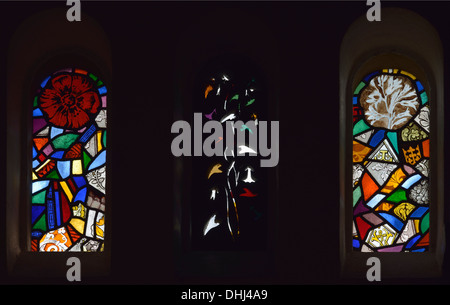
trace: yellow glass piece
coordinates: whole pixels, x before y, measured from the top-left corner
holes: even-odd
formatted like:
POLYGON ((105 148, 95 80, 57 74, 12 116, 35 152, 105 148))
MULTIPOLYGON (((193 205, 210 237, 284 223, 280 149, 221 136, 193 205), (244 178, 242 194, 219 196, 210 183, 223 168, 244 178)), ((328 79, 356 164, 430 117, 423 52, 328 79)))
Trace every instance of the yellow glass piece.
POLYGON ((102 133, 103 132, 99 131, 97 133, 97 150, 98 152, 102 150, 103 147, 102 146, 101 139, 102 133))
POLYGON ((69 200, 69 202, 72 202, 73 196, 73 195, 68 186, 66 182, 65 181, 61 181, 60 184, 63 189, 69 200))
POLYGON ((382 203, 376 207, 375 211, 388 211, 395 205, 390 203, 384 202, 382 203))
POLYGON ((46 165, 47 165, 48 162, 50 162, 50 159, 47 159, 43 164, 36 169, 36 172, 38 172, 46 165))
POLYGON ((405 179, 406 175, 402 170, 403 169, 399 168, 392 174, 385 186, 381 191, 381 192, 385 193, 389 193, 398 187, 399 184, 405 179))
POLYGON ((82 167, 82 163, 81 159, 75 159, 77 160, 73 160, 72 165, 72 174, 75 175, 79 175, 83 174, 82 167))
POLYGON ((208 180, 211 176, 212 175, 216 173, 222 173, 222 170, 218 169, 222 166, 219 162, 218 164, 214 165, 210 171, 208 175, 208 180))
POLYGON ((99 237, 104 238, 104 232, 102 228, 104 225, 104 216, 97 222, 96 223, 96 235, 99 237))
POLYGON ((418 219, 414 219, 414 223, 416 232, 420 232, 420 220, 418 219))
POLYGON ((32 180, 34 180, 38 179, 38 178, 34 172, 32 172, 32 180))
POLYGON ((74 227, 74 229, 82 234, 84 234, 84 229, 85 221, 77 218, 73 218, 70 220, 70 224, 74 227))
POLYGON ((78 206, 73 206, 72 208, 74 217, 75 216, 77 216, 82 218, 85 219, 85 206, 80 203, 79 202, 78 206))
POLYGON ((414 80, 417 78, 415 76, 410 73, 405 71, 401 71, 400 73, 404 75, 408 76, 412 79, 414 80))
POLYGON ((404 221, 405 221, 408 215, 413 211, 415 207, 413 204, 406 202, 400 204, 394 209, 394 213, 400 218, 404 221))
POLYGON ((371 148, 364 145, 355 141, 353 141, 353 163, 357 163, 363 161, 367 154, 368 154, 371 152, 371 148))

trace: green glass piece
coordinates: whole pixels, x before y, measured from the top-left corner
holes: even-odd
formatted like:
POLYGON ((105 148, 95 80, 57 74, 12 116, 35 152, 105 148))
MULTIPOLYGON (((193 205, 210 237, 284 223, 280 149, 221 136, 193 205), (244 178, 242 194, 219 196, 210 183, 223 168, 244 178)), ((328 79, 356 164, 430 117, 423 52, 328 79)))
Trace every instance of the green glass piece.
POLYGON ((427 214, 422 218, 420 226, 421 233, 423 234, 427 232, 429 228, 429 213, 425 213, 427 214))
POLYGON ((423 92, 422 92, 420 96, 422 101, 422 105, 426 104, 428 101, 428 97, 425 91, 423 92))
POLYGON ((32 229, 34 230, 38 230, 47 231, 47 226, 45 214, 44 213, 34 225, 32 229))
POLYGON ((397 134, 398 133, 392 132, 387 132, 387 136, 396 152, 399 153, 398 147, 397 134))
POLYGON ((244 124, 243 124, 240 130, 240 131, 249 130, 249 132, 253 134, 253 132, 249 127, 244 124))
POLYGON ((33 102, 33 108, 37 107, 38 105, 38 98, 36 95, 33 102))
POLYGON ((364 82, 360 82, 354 92, 354 95, 360 94, 359 93, 361 90, 366 84, 364 82))
POLYGON ((398 189, 387 198, 387 200, 395 203, 399 203, 399 202, 407 200, 406 191, 403 189, 398 189))
POLYGON ((354 136, 363 132, 371 128, 361 119, 361 120, 356 123, 353 128, 353 136, 354 136))
POLYGON ((84 151, 83 152, 83 166, 84 170, 86 170, 88 166, 91 161, 91 159, 88 154, 84 151))
POLYGON ((89 73, 88 75, 92 80, 93 78, 94 82, 97 82, 98 79, 99 78, 91 73, 89 73))
POLYGON ((53 179, 60 180, 61 178, 57 172, 56 170, 53 170, 47 174, 46 178, 49 179, 53 179))
POLYGON ((361 189, 359 185, 353 192, 353 206, 355 206, 358 201, 361 197, 362 193, 361 195, 361 189))
POLYGON ((31 203, 32 202, 34 204, 44 204, 45 202, 46 194, 46 190, 44 190, 36 194, 32 195, 31 203))
POLYGON ((67 149, 76 141, 79 136, 79 135, 72 133, 67 133, 69 134, 64 134, 57 137, 52 142, 55 149, 67 149))
POLYGON ((103 147, 107 148, 106 147, 106 131, 107 130, 103 131, 102 138, 102 143, 103 147))
POLYGON ((250 102, 249 100, 245 106, 248 106, 254 103, 255 101, 255 99, 251 99, 250 102))
POLYGON ((230 101, 237 100, 239 98, 239 94, 237 94, 233 96, 230 100, 230 101))

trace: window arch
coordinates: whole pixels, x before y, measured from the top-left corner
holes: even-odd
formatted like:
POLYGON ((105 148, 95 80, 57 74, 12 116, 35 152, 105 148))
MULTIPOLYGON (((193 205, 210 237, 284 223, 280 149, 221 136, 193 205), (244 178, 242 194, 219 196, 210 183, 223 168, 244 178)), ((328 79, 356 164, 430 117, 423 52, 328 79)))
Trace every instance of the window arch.
MULTIPOLYGON (((193 126, 193 113, 201 113, 203 124, 209 120, 205 115, 215 115, 214 109, 205 108, 205 89, 209 90, 207 97, 212 98, 219 88, 207 83, 212 77, 220 84, 223 74, 243 88, 235 91, 230 90, 229 94, 245 96, 245 88, 254 76, 264 91, 263 102, 256 99, 251 103, 251 107, 261 107, 256 114, 268 121, 278 121, 278 83, 279 79, 278 52, 272 31, 258 19, 242 10, 232 10, 226 5, 221 4, 219 12, 222 17, 233 15, 233 24, 217 23, 218 15, 204 14, 197 23, 184 28, 178 46, 179 53, 176 58, 174 121, 185 120, 193 126), (247 33, 240 29, 250 27, 255 31, 247 33)), ((214 174, 207 180, 207 171, 214 157, 201 157, 192 155, 191 157, 174 157, 174 219, 176 272, 181 276, 207 276, 209 282, 212 276, 246 275, 261 279, 273 271, 273 254, 275 249, 277 198, 277 167, 268 167, 266 197, 260 199, 267 200, 265 220, 261 216, 258 221, 267 222, 263 234, 258 236, 258 240, 246 244, 244 233, 248 234, 252 229, 248 230, 244 227, 248 225, 253 229, 258 228, 252 220, 244 222, 244 209, 238 210, 240 223, 240 241, 234 244, 226 217, 226 209, 230 210, 230 224, 235 213, 234 203, 226 204, 226 197, 214 202, 213 206, 218 208, 207 213, 199 211, 210 199, 214 185, 205 188, 203 181, 212 182, 212 178, 218 178, 221 174, 214 174), (208 235, 203 235, 203 229, 216 211, 225 215, 223 225, 210 229, 208 235), (211 237, 222 232, 220 241, 214 242, 211 237), (196 171, 200 180, 189 179, 196 171), (202 203, 198 202, 198 196, 203 196, 202 203), (206 167, 203 171, 197 165, 206 167), (201 190, 201 195, 195 192, 201 190)), ((256 218, 259 210, 247 210, 249 220, 252 214, 256 218)), ((241 196, 238 192, 237 197, 251 201, 256 198, 241 196)), ((226 190, 219 190, 220 196, 226 196, 226 190)), ((224 97, 219 95, 222 102, 221 109, 223 110, 224 97)), ((234 235, 238 228, 231 226, 234 235)), ((221 185, 227 187, 226 180, 221 185)), ((207 138, 209 134, 204 134, 203 139, 207 138)), ((249 121, 242 116, 244 122, 249 121)), ((213 101, 208 99, 208 105, 213 101)), ((247 173, 243 167, 243 174, 247 173)))
MULTIPOLYGON (((107 102, 110 106, 111 98, 111 54, 108 40, 100 25, 88 14, 83 14, 83 22, 73 24, 65 19, 66 12, 64 8, 44 10, 24 20, 18 28, 10 42, 7 63, 7 176, 7 190, 6 257, 8 273, 12 275, 31 276, 37 274, 53 277, 65 278, 67 259, 72 256, 78 257, 83 267, 83 276, 93 276, 108 273, 110 266, 110 230, 105 229, 102 243, 91 243, 58 249, 68 251, 54 255, 37 252, 41 250, 53 251, 54 245, 44 248, 45 233, 63 228, 77 212, 74 198, 82 199, 83 192, 75 180, 81 183, 81 179, 70 179, 75 176, 80 177, 80 160, 83 174, 87 162, 75 157, 78 153, 77 147, 71 146, 73 138, 81 139, 91 128, 81 126, 95 120, 95 132, 99 136, 97 144, 108 144, 105 121, 98 122, 105 112, 107 102), (86 90, 84 97, 90 101, 82 107, 84 113, 72 107, 79 115, 61 116, 65 109, 60 107, 57 113, 52 102, 64 100, 62 91, 69 93, 67 82, 70 78, 74 90, 74 79, 81 80, 78 87, 86 90), (75 250, 93 250, 97 247, 103 251, 98 253, 71 252, 75 250), (74 130, 85 133, 79 136, 74 130), (42 99, 44 92, 47 100, 42 99), (69 158, 70 153, 74 159, 69 158)), ((85 208, 86 215, 95 210, 95 215, 86 217, 100 224, 103 215, 106 222, 106 228, 111 227, 111 199, 107 192, 102 200, 100 189, 93 190, 91 197, 86 188, 86 207, 90 205, 92 209, 85 208)), ((72 243, 79 233, 87 234, 81 227, 81 217, 78 217, 78 231, 67 228, 56 233, 62 240, 68 237, 72 243)), ((89 154, 90 161, 106 162, 104 150, 98 150, 98 160, 89 154)), ((100 241, 101 226, 94 230, 93 240, 100 241)), ((105 183, 106 190, 111 182, 109 173, 105 183)), ((103 173, 98 173, 101 178, 103 173)))
POLYGON ((340 58, 341 148, 340 161, 341 171, 341 211, 340 215, 341 229, 341 260, 343 275, 364 278, 368 267, 366 263, 367 259, 374 256, 380 258, 383 277, 423 277, 439 275, 443 256, 443 171, 438 165, 442 162, 443 104, 443 59, 441 42, 434 28, 425 19, 413 12, 395 7, 382 10, 383 22, 368 22, 364 16, 354 22, 347 32, 342 42, 340 58), (385 107, 389 102, 390 108, 385 107))

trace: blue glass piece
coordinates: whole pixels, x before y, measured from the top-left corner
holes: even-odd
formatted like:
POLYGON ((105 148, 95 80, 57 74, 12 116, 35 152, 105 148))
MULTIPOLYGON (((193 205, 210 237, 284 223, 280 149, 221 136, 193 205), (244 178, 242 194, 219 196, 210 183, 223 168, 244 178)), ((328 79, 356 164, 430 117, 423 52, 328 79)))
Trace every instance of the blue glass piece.
POLYGON ((419 249, 411 250, 411 252, 424 252, 425 250, 425 248, 421 248, 419 249))
POLYGON ((41 110, 39 109, 41 108, 37 108, 33 110, 33 117, 38 117, 43 116, 43 114, 41 110))
POLYGON ((370 208, 374 208, 377 204, 387 196, 384 194, 378 194, 374 196, 367 204, 367 206, 372 207, 370 208))
POLYGON ((63 129, 55 127, 51 127, 50 133, 50 137, 51 139, 60 134, 63 133, 63 129))
POLYGON ((37 153, 33 145, 32 150, 32 158, 34 159, 37 155, 37 153))
POLYGON ((45 79, 44 80, 41 84, 41 88, 44 88, 46 85, 48 81, 51 77, 52 76, 49 76, 45 79))
POLYGON ((88 170, 92 170, 105 164, 106 158, 106 150, 103 150, 91 163, 88 169, 88 170))
POLYGON ((71 171, 71 161, 57 161, 57 168, 62 179, 65 179, 70 175, 71 171))
POLYGON ((32 194, 33 194, 39 191, 44 189, 45 188, 49 185, 49 180, 43 180, 39 181, 36 181, 32 182, 32 194))
POLYGON ((414 184, 421 179, 421 176, 419 174, 415 174, 407 179, 402 185, 403 188, 408 189, 414 184))
POLYGON ((372 77, 380 73, 378 72, 380 71, 376 71, 366 76, 363 80, 363 81, 367 83, 372 77))
POLYGON ((378 145, 383 139, 385 134, 385 130, 380 130, 374 134, 371 139, 369 145, 372 147, 374 147, 378 145))
POLYGON ((79 201, 84 202, 86 201, 87 189, 88 188, 84 187, 83 188, 79 190, 74 199, 73 202, 77 202, 79 201))
POLYGON ((47 205, 47 220, 48 228, 50 229, 54 229, 55 227, 55 206, 53 198, 53 189, 54 188, 50 187, 48 192, 47 193, 47 201, 46 199, 47 205))
POLYGON ((418 207, 414 212, 410 214, 410 218, 420 218, 428 211, 428 207, 418 207))
POLYGON ((96 129, 95 125, 93 123, 90 128, 86 130, 84 134, 83 134, 79 140, 80 142, 85 143, 91 136, 95 131, 96 129))
POLYGON ((37 219, 42 213, 45 209, 45 205, 32 205, 31 218, 31 223, 34 224, 37 219))
POLYGON ((34 238, 39 238, 43 236, 43 233, 40 231, 34 230, 31 232, 31 236, 34 238))
POLYGON ((405 248, 408 249, 412 247, 421 236, 419 235, 417 235, 411 239, 408 243, 405 248))
POLYGON ((394 216, 386 213, 380 213, 378 214, 382 217, 398 231, 400 231, 401 230, 403 226, 403 222, 394 216))
POLYGON ((56 222, 57 226, 60 226, 61 224, 61 215, 60 202, 59 193, 60 192, 56 191, 54 193, 55 202, 55 206, 56 222))
POLYGON ((420 81, 416 81, 417 90, 420 92, 423 90, 424 90, 424 88, 420 81))
POLYGON ((358 98, 357 97, 353 97, 353 105, 356 105, 357 104, 358 98))
POLYGON ((72 178, 75 182, 78 187, 80 188, 86 185, 86 181, 84 177, 82 176, 73 176, 72 178))
POLYGON ((107 91, 106 86, 101 86, 103 87, 98 88, 99 94, 101 95, 107 93, 107 91))
POLYGON ((360 248, 360 241, 356 239, 353 239, 352 244, 353 244, 353 248, 360 248))
POLYGON ((58 150, 60 151, 55 151, 51 156, 51 158, 55 159, 59 159, 58 160, 63 158, 64 152, 65 151, 58 150))
POLYGON ((39 160, 35 159, 34 161, 33 159, 32 166, 33 169, 39 166, 40 163, 39 160))

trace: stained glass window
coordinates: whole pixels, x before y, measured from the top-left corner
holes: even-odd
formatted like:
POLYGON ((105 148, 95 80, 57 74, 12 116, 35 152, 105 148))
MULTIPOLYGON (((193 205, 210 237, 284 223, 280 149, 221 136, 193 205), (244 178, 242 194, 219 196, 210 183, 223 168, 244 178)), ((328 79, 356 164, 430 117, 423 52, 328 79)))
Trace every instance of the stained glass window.
POLYGON ((264 119, 266 105, 264 87, 257 75, 246 69, 247 65, 243 63, 234 65, 224 65, 203 77, 196 96, 195 112, 202 114, 203 123, 214 120, 222 124, 223 136, 215 138, 211 146, 215 148, 220 147, 222 154, 193 159, 194 172, 193 181, 192 216, 193 221, 192 230, 193 248, 203 250, 257 250, 265 248, 267 239, 267 173, 265 168, 260 166, 257 143, 253 141, 258 134, 259 122, 264 119), (227 146, 230 144, 228 137, 233 137, 232 147, 227 146), (238 133, 245 134, 245 139, 239 138, 238 133), (234 132, 229 132, 230 125, 234 132))
POLYGON ((429 239, 430 213, 429 209, 430 201, 429 163, 430 157, 430 108, 427 94, 423 84, 413 75, 400 69, 385 69, 368 74, 355 88, 353 99, 353 250, 364 252, 421 252, 428 251, 429 239))
POLYGON ((32 102, 32 122, 31 225, 31 251, 49 252, 54 251, 62 252, 67 251, 88 252, 103 251, 105 226, 106 162, 106 106, 107 90, 105 85, 96 75, 80 69, 65 69, 56 72, 44 79, 40 85, 32 102))

